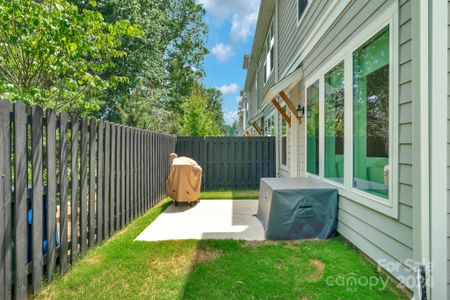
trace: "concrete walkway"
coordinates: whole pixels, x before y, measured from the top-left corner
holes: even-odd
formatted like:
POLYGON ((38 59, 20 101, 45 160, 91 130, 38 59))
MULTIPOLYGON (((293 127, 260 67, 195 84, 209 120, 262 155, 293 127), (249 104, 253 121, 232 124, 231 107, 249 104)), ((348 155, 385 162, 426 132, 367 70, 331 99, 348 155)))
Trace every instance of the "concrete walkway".
POLYGON ((180 203, 177 208, 173 204, 169 207, 137 237, 136 240, 145 241, 177 240, 188 239, 225 239, 248 240, 264 240, 264 231, 261 224, 254 215, 257 211, 258 204, 258 200, 202 200, 191 208, 187 203, 180 203))

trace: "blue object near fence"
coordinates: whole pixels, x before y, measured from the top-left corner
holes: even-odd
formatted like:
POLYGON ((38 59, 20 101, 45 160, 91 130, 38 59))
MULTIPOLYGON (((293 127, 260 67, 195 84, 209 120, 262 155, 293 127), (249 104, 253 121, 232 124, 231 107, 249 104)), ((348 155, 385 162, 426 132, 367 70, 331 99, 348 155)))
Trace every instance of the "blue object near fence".
MULTIPOLYGON (((33 222, 32 201, 33 201, 32 197, 27 197, 27 214, 28 236, 27 262, 32 262, 32 220, 33 222)), ((42 249, 44 256, 47 252, 48 244, 48 235, 47 231, 48 221, 48 205, 47 196, 43 195, 42 201, 44 201, 43 210, 43 224, 42 233, 43 231, 42 249)), ((56 246, 59 247, 60 243, 58 229, 58 225, 56 225, 56 246)), ((31 191, 31 185, 27 188, 31 191)))

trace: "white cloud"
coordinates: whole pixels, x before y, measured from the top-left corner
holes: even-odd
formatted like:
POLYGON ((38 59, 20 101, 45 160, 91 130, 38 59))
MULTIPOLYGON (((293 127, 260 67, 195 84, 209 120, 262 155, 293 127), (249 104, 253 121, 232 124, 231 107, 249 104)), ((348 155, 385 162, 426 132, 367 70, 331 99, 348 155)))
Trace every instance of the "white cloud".
POLYGON ((223 85, 218 88, 221 92, 223 95, 228 94, 234 94, 238 92, 239 90, 239 85, 235 83, 232 83, 228 85, 223 85))
POLYGON ((234 121, 238 120, 238 112, 236 111, 232 111, 228 109, 224 109, 224 120, 226 124, 231 125, 235 122, 234 121))
POLYGON ((240 96, 236 96, 236 98, 235 99, 237 104, 239 104, 239 103, 242 99, 242 97, 240 96))
POLYGON ((220 62, 225 62, 227 61, 234 55, 232 47, 230 45, 226 45, 222 43, 218 43, 220 44, 215 45, 211 51, 212 55, 214 55, 219 61, 220 62))
POLYGON ((252 32, 254 27, 255 27, 257 18, 257 12, 255 12, 244 16, 243 17, 237 14, 234 14, 232 20, 232 24, 230 34, 231 39, 235 42, 237 42, 241 40, 244 41, 249 37, 252 32))
POLYGON ((230 18, 232 23, 230 33, 230 37, 233 42, 245 41, 252 33, 256 24, 260 0, 198 0, 199 3, 203 5, 207 12, 219 22, 230 18))

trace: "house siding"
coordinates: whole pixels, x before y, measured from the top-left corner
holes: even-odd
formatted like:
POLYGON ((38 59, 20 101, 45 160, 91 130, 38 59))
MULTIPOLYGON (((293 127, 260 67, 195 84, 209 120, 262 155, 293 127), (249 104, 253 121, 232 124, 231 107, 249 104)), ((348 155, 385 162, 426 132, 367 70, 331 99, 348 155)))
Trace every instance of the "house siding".
POLYGON ((326 10, 334 1, 313 0, 310 4, 310 6, 302 18, 301 23, 297 26, 297 0, 279 0, 278 5, 279 14, 278 21, 278 63, 279 75, 282 76, 289 68, 292 60, 298 52, 300 47, 306 39, 308 35, 323 15, 326 10))
MULTIPOLYGON (((385 1, 355 0, 349 4, 323 37, 307 55, 303 63, 305 81, 309 78, 357 33, 379 15, 384 13, 385 9, 393 3, 398 3, 399 9, 399 63, 398 67, 399 85, 399 139, 396 145, 399 149, 398 167, 399 171, 398 185, 399 213, 398 218, 392 218, 369 208, 345 197, 340 197, 339 211, 338 232, 354 244, 374 260, 382 265, 394 263, 400 267, 388 269, 389 272, 400 280, 413 274, 405 262, 413 258, 412 202, 412 134, 411 73, 411 1, 385 1)), ((312 2, 315 6, 308 10, 309 18, 314 22, 326 6, 325 1, 316 0, 312 2)), ((415 287, 410 283, 404 282, 411 290, 415 287)), ((304 126, 299 133, 304 135, 304 126)), ((280 19, 280 26, 284 23, 280 19)), ((293 1, 280 1, 284 2, 295 2, 293 1)), ((294 40, 302 38, 290 38, 294 40)), ((306 139, 300 137, 301 141, 306 139)), ((299 158, 303 155, 299 153, 299 158)))

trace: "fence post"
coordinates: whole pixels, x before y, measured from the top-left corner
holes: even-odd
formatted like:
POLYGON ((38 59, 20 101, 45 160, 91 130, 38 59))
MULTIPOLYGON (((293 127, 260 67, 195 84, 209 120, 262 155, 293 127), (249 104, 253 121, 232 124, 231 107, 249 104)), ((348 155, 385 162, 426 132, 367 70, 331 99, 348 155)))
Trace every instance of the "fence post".
POLYGON ((47 279, 50 281, 56 268, 56 233, 57 229, 56 224, 56 113, 52 110, 47 110, 47 136, 46 140, 47 146, 47 215, 47 279))
POLYGON ((81 198, 80 203, 80 243, 82 257, 86 254, 87 248, 87 239, 88 241, 87 232, 87 211, 88 189, 88 121, 86 117, 82 117, 81 122, 81 159, 80 163, 81 169, 81 181, 80 194, 81 198))
POLYGON ((32 164, 32 202, 31 206, 32 212, 32 218, 31 222, 32 226, 32 282, 33 294, 37 294, 41 287, 43 267, 42 256, 42 244, 43 238, 42 234, 43 220, 43 173, 42 154, 43 142, 42 138, 43 134, 42 129, 43 123, 42 125, 43 114, 42 110, 39 106, 33 105, 31 109, 31 116, 32 120, 31 124, 32 164))
POLYGON ((68 221, 67 217, 68 213, 68 151, 67 130, 68 130, 67 117, 67 113, 63 112, 60 115, 60 124, 59 128, 60 136, 60 234, 60 246, 59 251, 60 263, 60 267, 61 273, 65 273, 67 268, 68 234, 68 221))
POLYGON ((78 187, 79 183, 78 172, 78 141, 79 121, 77 115, 73 114, 71 122, 71 183, 72 181, 71 188, 71 262, 73 263, 76 261, 78 253, 78 206, 79 196, 78 187))
POLYGON ((14 154, 15 186, 14 190, 15 194, 14 213, 15 239, 15 297, 18 299, 25 299, 27 296, 27 249, 28 245, 27 238, 27 165, 27 116, 25 103, 16 102, 14 105, 14 154))
POLYGON ((101 243, 103 239, 103 215, 104 203, 103 198, 104 180, 103 182, 104 176, 104 122, 100 121, 98 124, 98 136, 97 159, 97 200, 96 221, 97 243, 101 243))
POLYGON ((89 147, 89 204, 88 208, 89 230, 89 248, 92 248, 95 244, 95 237, 96 233, 95 226, 95 206, 96 199, 95 195, 96 189, 96 171, 95 164, 97 155, 96 151, 97 145, 97 123, 95 119, 91 119, 90 122, 89 147))
POLYGON ((111 127, 109 122, 105 122, 104 125, 105 138, 104 161, 104 187, 103 210, 103 225, 104 239, 109 239, 109 213, 110 191, 110 181, 111 177, 110 172, 110 163, 111 159, 110 150, 111 149, 110 142, 110 137, 111 127))
POLYGON ((0 298, 7 299, 11 299, 12 277, 12 263, 11 265, 12 253, 11 200, 11 157, 10 134, 11 130, 10 121, 10 103, 7 101, 0 100, 0 298))
POLYGON ((109 218, 110 224, 109 234, 113 236, 114 230, 114 226, 115 218, 114 214, 116 194, 116 188, 117 188, 115 179, 116 173, 115 167, 116 157, 116 125, 112 124, 111 125, 111 149, 110 172, 110 200, 109 207, 110 205, 109 218))

